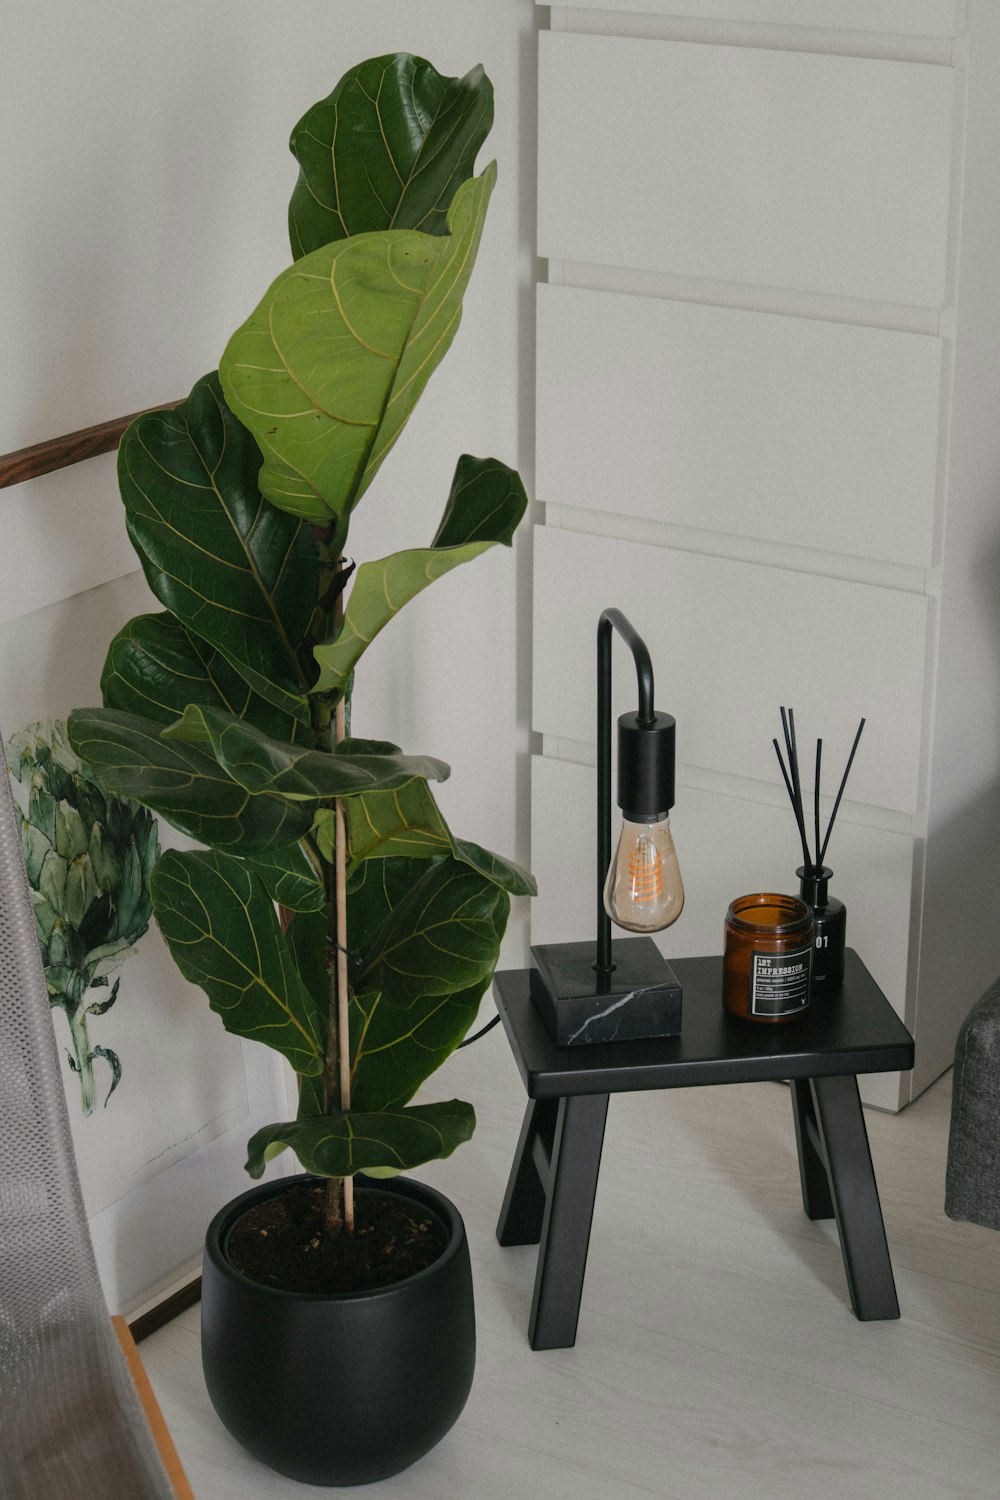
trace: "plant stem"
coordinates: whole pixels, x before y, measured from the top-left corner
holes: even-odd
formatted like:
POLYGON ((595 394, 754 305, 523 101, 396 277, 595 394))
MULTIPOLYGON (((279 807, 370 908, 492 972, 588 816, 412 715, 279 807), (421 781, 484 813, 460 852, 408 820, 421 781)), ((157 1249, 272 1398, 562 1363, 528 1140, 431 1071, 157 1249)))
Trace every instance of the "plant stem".
MULTIPOLYGON (((346 834, 342 803, 338 798, 334 803, 336 821, 334 867, 327 875, 328 987, 327 1038, 324 1064, 324 1108, 328 1114, 350 1108, 349 997, 347 963, 346 834)), ((354 1230, 353 1179, 331 1177, 327 1183, 324 1218, 327 1231, 338 1234, 342 1228, 354 1230)), ((333 725, 333 742, 340 743, 345 736, 345 705, 342 697, 336 706, 333 725)), ((343 615, 342 591, 335 587, 332 613, 334 630, 341 623, 343 615)), ((325 720, 314 723, 314 730, 328 741, 324 747, 329 749, 329 705, 320 707, 325 720)), ((338 557, 334 571, 334 584, 345 565, 345 559, 338 557)))
POLYGON ((86 1116, 90 1116, 93 1112, 96 1100, 96 1088, 91 1055, 91 1046, 88 1034, 85 1006, 80 1002, 73 1010, 65 1009, 72 1042, 77 1075, 80 1083, 82 1112, 86 1116))
MULTIPOLYGON (((350 1110, 351 1094, 350 1043, 349 1034, 349 999, 347 961, 346 824, 342 799, 336 800, 335 850, 335 896, 338 943, 336 955, 337 1028, 338 1034, 340 1107, 342 1111, 350 1110)), ((354 1209, 353 1176, 343 1179, 343 1203, 345 1225, 350 1230, 354 1229, 354 1209)), ((343 740, 345 727, 345 705, 342 697, 336 708, 335 727, 337 744, 343 740)))
MULTIPOLYGON (((338 980, 341 936, 338 920, 338 906, 335 868, 327 873, 328 948, 327 953, 327 1026, 323 1078, 324 1113, 331 1114, 343 1107, 340 1092, 341 1050, 341 1032, 339 1020, 338 980), (336 961, 331 960, 331 954, 336 954, 336 961)), ((324 1223, 328 1233, 339 1233, 345 1222, 346 1216, 343 1203, 345 1178, 331 1177, 327 1179, 325 1198, 324 1223)))

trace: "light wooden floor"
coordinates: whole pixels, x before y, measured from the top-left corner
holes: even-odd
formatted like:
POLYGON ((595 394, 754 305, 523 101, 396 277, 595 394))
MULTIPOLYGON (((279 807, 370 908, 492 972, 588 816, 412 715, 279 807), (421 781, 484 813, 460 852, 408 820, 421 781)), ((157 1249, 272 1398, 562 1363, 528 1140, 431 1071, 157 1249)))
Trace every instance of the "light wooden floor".
MULTIPOLYGON (((573 1350, 531 1353, 525 1337, 536 1253, 497 1246, 494 1228, 525 1100, 503 1037, 498 1030, 452 1059, 443 1075, 447 1091, 475 1102, 480 1122, 474 1142, 420 1174, 452 1196, 465 1217, 472 1248, 479 1334, 477 1378, 462 1419, 436 1450, 402 1476, 363 1490, 371 1500, 628 1500, 649 1495, 678 1500, 993 1500, 1000 1498, 1000 1235, 948 1221, 942 1210, 950 1084, 945 1078, 900 1116, 866 1113, 902 1310, 900 1322, 859 1324, 852 1316, 833 1224, 810 1224, 801 1211, 789 1092, 773 1083, 627 1095, 612 1098, 578 1340, 573 1350)), ((142 1354, 198 1500, 286 1500, 311 1491, 260 1468, 222 1430, 204 1394, 199 1365, 196 1307, 142 1343, 142 1354)))

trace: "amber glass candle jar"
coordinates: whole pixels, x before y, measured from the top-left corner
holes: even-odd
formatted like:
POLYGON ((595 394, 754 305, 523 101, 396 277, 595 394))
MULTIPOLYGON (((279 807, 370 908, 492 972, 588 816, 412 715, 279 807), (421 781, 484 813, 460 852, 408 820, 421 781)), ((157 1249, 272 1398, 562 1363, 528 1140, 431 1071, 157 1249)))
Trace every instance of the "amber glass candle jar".
POLYGON ((723 1002, 726 1010, 737 1016, 768 1024, 786 1021, 801 1013, 809 1004, 814 931, 812 912, 804 902, 788 895, 769 893, 743 895, 730 904, 725 925, 723 1002))

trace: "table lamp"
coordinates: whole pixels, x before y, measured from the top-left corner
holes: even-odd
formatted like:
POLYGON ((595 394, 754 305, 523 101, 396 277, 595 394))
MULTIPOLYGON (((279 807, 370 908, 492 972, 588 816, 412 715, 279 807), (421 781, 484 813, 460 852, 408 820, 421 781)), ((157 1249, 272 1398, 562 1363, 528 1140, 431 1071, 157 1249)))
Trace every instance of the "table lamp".
POLYGON ((682 914, 684 891, 669 825, 669 812, 674 803, 675 719, 654 709, 654 679, 648 648, 626 617, 614 608, 600 615, 597 638, 597 941, 532 946, 531 995, 555 1042, 563 1046, 677 1035, 681 1025, 682 991, 669 965, 649 937, 611 942, 611 922, 629 932, 647 934, 668 927, 682 914), (617 800, 623 823, 613 858, 611 831, 611 700, 612 632, 616 630, 631 650, 637 673, 638 709, 618 718, 617 800))

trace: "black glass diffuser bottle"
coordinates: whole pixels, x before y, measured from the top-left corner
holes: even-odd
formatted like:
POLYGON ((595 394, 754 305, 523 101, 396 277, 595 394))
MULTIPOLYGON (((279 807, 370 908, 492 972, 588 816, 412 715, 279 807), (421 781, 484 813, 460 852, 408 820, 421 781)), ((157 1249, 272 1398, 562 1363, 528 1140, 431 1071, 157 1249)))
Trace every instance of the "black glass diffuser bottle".
POLYGON ((800 882, 800 900, 812 909, 814 925, 814 949, 812 975, 813 991, 820 991, 825 988, 839 988, 843 980, 846 931, 846 909, 844 903, 828 894, 828 883, 833 874, 832 868, 821 866, 818 871, 811 865, 798 867, 796 873, 800 882))
POLYGON ((824 837, 820 833, 820 792, 823 740, 817 740, 815 767, 814 798, 815 858, 810 852, 806 831, 793 710, 780 709, 788 763, 787 769, 776 738, 773 743, 795 816, 801 842, 804 863, 796 869, 801 901, 812 909, 814 924, 814 949, 811 988, 815 997, 838 990, 843 982, 846 930, 846 909, 843 902, 829 894, 828 886, 834 872, 823 862, 832 830, 865 722, 862 717, 855 736, 824 837))

